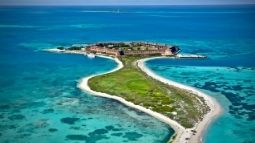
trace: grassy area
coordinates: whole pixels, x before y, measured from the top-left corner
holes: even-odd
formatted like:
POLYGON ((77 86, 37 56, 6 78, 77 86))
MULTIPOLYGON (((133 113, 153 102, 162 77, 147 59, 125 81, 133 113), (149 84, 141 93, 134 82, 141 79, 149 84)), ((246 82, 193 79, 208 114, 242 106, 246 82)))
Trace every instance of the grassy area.
POLYGON ((136 61, 142 57, 134 57, 130 56, 128 57, 122 57, 120 60, 124 63, 124 68, 112 73, 94 77, 88 81, 90 88, 95 91, 107 93, 113 95, 120 96, 126 100, 150 109, 165 115, 170 118, 175 120, 187 128, 193 127, 195 123, 202 119, 203 116, 209 109, 204 102, 203 98, 200 98, 195 95, 188 92, 175 87, 169 86, 151 78, 148 76, 137 67, 136 61), (177 115, 173 114, 175 111, 177 115))

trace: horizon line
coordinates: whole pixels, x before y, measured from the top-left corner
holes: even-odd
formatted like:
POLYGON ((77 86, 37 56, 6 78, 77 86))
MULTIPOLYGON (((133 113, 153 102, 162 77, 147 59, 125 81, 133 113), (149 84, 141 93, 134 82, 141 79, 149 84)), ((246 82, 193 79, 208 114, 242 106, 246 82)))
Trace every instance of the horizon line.
POLYGON ((82 4, 78 5, 74 4, 75 5, 69 4, 62 4, 58 5, 52 4, 5 4, 1 5, 0 3, 0 6, 229 6, 246 5, 255 5, 255 3, 244 3, 240 4, 238 3, 235 3, 231 4, 82 4))

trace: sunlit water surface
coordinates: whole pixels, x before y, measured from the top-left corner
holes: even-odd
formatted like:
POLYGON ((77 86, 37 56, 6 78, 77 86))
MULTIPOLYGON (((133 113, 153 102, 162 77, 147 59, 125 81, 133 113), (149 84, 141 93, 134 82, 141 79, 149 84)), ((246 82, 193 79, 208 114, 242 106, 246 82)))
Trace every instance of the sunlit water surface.
POLYGON ((46 143, 57 142, 117 143, 121 142, 156 143, 164 143, 175 133, 169 126, 145 114, 126 107, 117 102, 103 98, 93 96, 83 92, 77 88, 78 81, 83 77, 113 69, 117 65, 113 61, 101 58, 90 59, 81 55, 68 55, 43 52, 42 49, 51 48, 58 46, 65 46, 78 43, 87 44, 102 41, 142 41, 157 42, 180 45, 183 53, 197 53, 209 56, 210 60, 175 60, 163 59, 150 61, 146 64, 157 73, 167 78, 205 90, 219 101, 224 108, 224 114, 212 124, 205 137, 206 143, 221 143, 230 142, 234 143, 247 142, 255 142, 254 137, 255 132, 254 127, 254 58, 255 44, 254 40, 255 26, 254 17, 255 13, 254 6, 183 6, 117 7, 109 6, 107 7, 0 7, 0 132, 0 142, 6 143, 11 142, 19 143, 38 142, 46 143), (117 9, 121 9, 119 13, 115 13, 117 9))

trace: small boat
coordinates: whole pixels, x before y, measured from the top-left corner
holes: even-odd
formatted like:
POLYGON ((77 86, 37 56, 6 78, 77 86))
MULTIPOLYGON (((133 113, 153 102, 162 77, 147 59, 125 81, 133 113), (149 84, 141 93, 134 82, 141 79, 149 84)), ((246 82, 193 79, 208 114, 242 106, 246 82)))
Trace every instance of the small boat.
POLYGON ((95 54, 90 53, 86 55, 89 57, 87 58, 95 58, 95 54))

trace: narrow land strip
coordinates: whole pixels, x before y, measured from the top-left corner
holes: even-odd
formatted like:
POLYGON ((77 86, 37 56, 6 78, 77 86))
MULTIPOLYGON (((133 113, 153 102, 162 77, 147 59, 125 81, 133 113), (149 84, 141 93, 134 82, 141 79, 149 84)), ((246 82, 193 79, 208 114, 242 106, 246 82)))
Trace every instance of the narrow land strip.
POLYGON ((94 48, 94 45, 89 46, 86 51, 83 47, 59 48, 56 50, 50 50, 48 51, 55 52, 77 54, 86 54, 90 55, 93 50, 96 50, 96 55, 105 58, 109 58, 114 60, 119 64, 116 68, 108 72, 83 78, 78 86, 83 90, 94 95, 114 99, 128 106, 144 112, 170 125, 175 130, 175 134, 170 142, 179 143, 197 143, 202 142, 202 137, 210 122, 218 116, 222 111, 218 103, 211 97, 196 89, 164 78, 154 73, 148 68, 145 66, 144 62, 156 58, 161 58, 166 52, 170 57, 176 54, 171 52, 176 48, 157 45, 150 45, 142 43, 130 43, 124 44, 124 46, 129 46, 131 49, 131 55, 121 56, 117 54, 126 54, 130 53, 130 49, 124 50, 118 46, 123 46, 123 43, 100 43, 99 48, 94 48), (102 55, 98 55, 99 53, 103 54, 107 51, 112 52, 112 44, 121 49, 114 52, 114 58, 110 57, 106 52, 107 56, 102 55), (145 51, 137 50, 133 46, 138 44, 142 48, 146 47, 145 51), (154 51, 161 56, 155 58, 154 51), (143 51, 145 55, 138 56, 133 54, 141 54, 143 51), (152 48, 156 46, 158 49, 152 48))
MULTIPOLYGON (((99 92, 91 90, 91 89, 88 85, 88 81, 92 78, 99 75, 94 75, 89 77, 83 78, 78 86, 85 91, 89 92, 97 96, 99 96, 113 99, 117 100, 126 105, 144 112, 170 125, 175 131, 176 135, 173 141, 175 143, 180 143, 191 142, 189 143, 198 142, 202 142, 202 136, 208 125, 212 119, 213 118, 220 114, 221 109, 217 102, 209 96, 193 88, 165 79, 155 74, 148 69, 144 64, 145 61, 150 59, 152 58, 148 58, 148 59, 139 60, 137 63, 138 67, 148 75, 155 79, 167 84, 186 90, 204 98, 207 104, 210 108, 210 112, 206 114, 202 121, 197 124, 192 128, 185 128, 177 122, 173 120, 166 116, 151 110, 139 105, 135 105, 134 103, 128 101, 123 98, 116 95, 110 95, 106 93, 99 92), (196 134, 193 133, 196 132, 196 134)), ((123 66, 122 62, 117 58, 112 58, 118 63, 118 67, 114 69, 111 71, 101 74, 100 75, 104 75, 110 73, 120 70, 123 66)))

